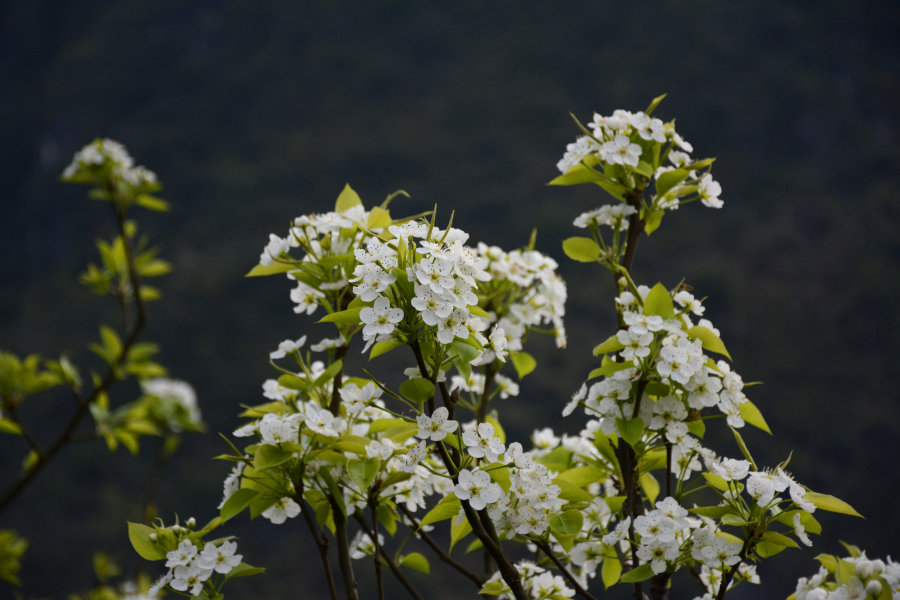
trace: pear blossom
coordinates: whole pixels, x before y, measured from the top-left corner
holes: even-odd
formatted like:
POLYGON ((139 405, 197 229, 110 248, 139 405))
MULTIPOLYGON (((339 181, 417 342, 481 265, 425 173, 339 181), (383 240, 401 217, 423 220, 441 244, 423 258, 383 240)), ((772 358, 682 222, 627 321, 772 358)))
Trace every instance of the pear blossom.
POLYGON ((493 483, 488 473, 481 471, 477 471, 473 473, 466 469, 460 471, 458 479, 459 483, 455 486, 454 490, 457 497, 461 500, 468 500, 472 508, 476 510, 481 510, 488 504, 495 502, 502 494, 502 490, 498 484, 493 483))
POLYGON ((467 431, 463 433, 463 441, 466 445, 469 454, 476 458, 485 458, 489 462, 496 462, 499 456, 505 452, 505 447, 499 438, 495 437, 495 431, 493 426, 489 423, 480 423, 477 429, 477 433, 474 431, 467 431))
POLYGON ((410 473, 414 472, 419 463, 426 454, 426 441, 422 441, 407 452, 407 454, 401 456, 399 470, 410 473))
POLYGON ((290 354, 300 349, 306 342, 306 336, 303 336, 295 341, 289 340, 285 340, 279 344, 278 349, 270 353, 270 359, 278 359, 283 358, 288 354, 290 354))
POLYGON ((637 551, 637 555, 644 563, 650 562, 652 569, 655 574, 659 574, 666 571, 666 561, 671 561, 675 559, 681 554, 678 545, 675 541, 663 541, 659 539, 654 539, 650 542, 642 545, 637 551))
POLYGON ((437 335, 438 341, 442 344, 449 344, 456 338, 465 339, 469 337, 469 331, 466 325, 469 318, 469 313, 467 309, 463 309, 457 308, 451 312, 451 314, 439 321, 439 327, 437 335))
POLYGON ((417 417, 418 432, 416 433, 416 437, 426 440, 437 441, 443 440, 448 433, 452 433, 456 430, 458 425, 457 421, 448 419, 449 413, 448 409, 444 407, 440 407, 435 410, 430 417, 423 414, 417 417))
POLYGON ((794 514, 792 521, 794 533, 803 544, 809 547, 813 545, 809 537, 806 533, 805 527, 801 524, 801 513, 798 512, 794 514))
POLYGON ((289 497, 282 497, 272 506, 262 512, 262 516, 274 524, 283 524, 289 518, 293 518, 300 514, 302 507, 289 497))
POLYGON ((370 336, 381 334, 389 334, 393 332, 396 324, 402 320, 404 315, 402 309, 396 308, 392 308, 389 299, 383 296, 377 298, 374 303, 373 307, 365 307, 360 312, 360 320, 366 324, 363 330, 364 335, 370 336))
POLYGON ((501 328, 497 326, 492 332, 490 336, 490 344, 497 358, 502 362, 506 362, 507 351, 508 343, 505 335, 505 331, 501 328))
POLYGON ((602 149, 604 159, 611 164, 619 164, 624 165, 637 166, 642 152, 641 147, 637 144, 631 143, 628 137, 621 135, 617 135, 614 140, 603 144, 602 149))
POLYGON ((207 544, 201 554, 198 562, 201 567, 207 569, 212 569, 218 573, 226 574, 241 563, 242 555, 234 553, 237 549, 237 543, 232 541, 226 541, 217 546, 213 544, 207 544))

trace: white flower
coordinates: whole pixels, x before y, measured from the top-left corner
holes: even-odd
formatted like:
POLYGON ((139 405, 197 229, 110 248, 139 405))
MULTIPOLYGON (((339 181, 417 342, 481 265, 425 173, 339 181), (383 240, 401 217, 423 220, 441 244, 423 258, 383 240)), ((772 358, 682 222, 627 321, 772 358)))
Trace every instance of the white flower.
POLYGON ((524 452, 522 445, 517 442, 513 442, 507 449, 507 457, 513 461, 517 469, 521 472, 527 472, 532 470, 536 466, 530 454, 524 452))
POLYGON ((412 299, 411 303, 414 308, 421 313, 423 321, 430 326, 436 325, 443 319, 449 316, 453 309, 453 304, 445 300, 442 295, 436 294, 427 286, 416 286, 416 297, 412 299))
POLYGON ((490 344, 496 355, 499 360, 506 362, 507 351, 508 343, 505 335, 505 331, 501 327, 496 327, 492 332, 490 338, 490 344))
POLYGON ((746 484, 746 490, 749 495, 754 498, 759 506, 763 507, 768 505, 773 499, 776 493, 775 485, 771 479, 755 474, 748 478, 746 484))
POLYGON ((674 396, 668 396, 659 400, 651 407, 654 415, 649 426, 652 429, 661 429, 670 423, 682 421, 687 417, 687 411, 681 400, 674 396))
POLYGON ((468 470, 462 470, 459 474, 458 483, 454 489, 456 496, 461 500, 468 500, 472 508, 476 510, 480 510, 486 507, 486 505, 494 502, 502 495, 502 490, 498 484, 493 483, 488 473, 481 471, 477 471, 473 473, 468 470))
POLYGON ((711 175, 707 174, 700 181, 700 188, 698 192, 702 203, 706 206, 712 208, 721 208, 724 203, 719 197, 722 192, 721 184, 713 180, 711 175))
POLYGON ((306 343, 306 336, 302 336, 301 338, 295 341, 289 340, 285 340, 279 344, 278 349, 270 353, 270 359, 278 359, 283 358, 288 354, 292 353, 301 348, 306 343))
POLYGON ((532 441, 535 448, 543 450, 551 450, 560 444, 560 438, 555 435, 552 428, 548 427, 540 430, 535 430, 532 437, 532 441))
POLYGON ((308 316, 314 313, 318 306, 318 299, 326 297, 323 293, 302 282, 298 281, 297 287, 290 291, 290 299, 298 305, 294 308, 294 312, 298 314, 305 312, 308 316))
POLYGON ((170 586, 175 590, 182 591, 190 591, 191 595, 198 596, 203 588, 202 582, 209 578, 213 569, 204 569, 195 564, 178 566, 174 569, 173 576, 170 586))
POLYGON ((673 300, 683 307, 686 308, 698 316, 702 316, 705 311, 705 308, 693 295, 686 291, 682 290, 674 295, 673 300))
POLYGON ((743 545, 739 542, 728 543, 725 538, 715 537, 710 544, 702 547, 702 553, 705 564, 711 568, 718 568, 723 565, 732 566, 740 561, 739 555, 743 545))
POLYGON ((663 122, 657 118, 651 118, 643 112, 638 112, 631 120, 631 124, 641 137, 646 140, 654 140, 662 144, 666 142, 666 134, 663 122))
POLYGON ((642 545, 637 551, 637 556, 644 562, 650 562, 652 569, 655 574, 659 574, 666 571, 666 561, 670 561, 676 559, 680 554, 679 548, 677 543, 673 541, 664 541, 655 539, 645 545, 642 539, 642 545))
POLYGON ((564 417, 572 414, 572 413, 579 404, 586 397, 587 391, 586 383, 583 383, 580 389, 573 395, 571 400, 564 408, 562 414, 564 417))
POLYGON ((400 322, 403 318, 403 310, 398 308, 392 308, 389 299, 383 296, 376 299, 373 307, 366 307, 361 310, 360 315, 360 320, 366 324, 363 330, 364 335, 369 336, 381 334, 390 334, 394 329, 396 323, 400 322))
POLYGON ((631 522, 631 517, 626 517, 624 520, 619 522, 613 531, 607 534, 602 537, 602 542, 609 546, 613 546, 618 543, 627 538, 631 522))
POLYGON ((426 441, 421 441, 421 442, 409 450, 406 454, 399 457, 400 463, 399 470, 410 473, 414 472, 419 463, 426 454, 426 441))
POLYGON ((555 576, 551 573, 546 571, 538 575, 531 578, 531 593, 533 598, 546 598, 554 596, 560 596, 569 598, 575 596, 575 590, 568 588, 562 576, 555 576))
MULTIPOLYGON (((375 548, 373 541, 369 535, 360 530, 350 544, 349 549, 351 558, 355 560, 363 559, 368 556, 374 556, 375 548)), ((378 534, 379 547, 383 547, 384 539, 382 535, 378 534)))
POLYGON ((456 338, 467 339, 469 336, 469 331, 466 325, 469 318, 469 313, 467 309, 456 308, 448 316, 440 320, 437 336, 438 341, 442 344, 449 344, 456 338))
POLYGON ((377 458, 383 461, 387 460, 393 455, 393 449, 388 438, 381 442, 373 440, 366 447, 366 453, 369 458, 377 458))
POLYGON ((644 358, 650 354, 650 350, 649 346, 652 342, 654 338, 653 334, 649 332, 639 333, 628 330, 619 330, 616 335, 619 341, 624 347, 621 353, 622 357, 627 361, 631 361, 637 358, 644 358))
POLYGON ((441 295, 446 289, 451 288, 454 284, 454 279, 452 275, 453 270, 453 266, 448 260, 438 259, 433 262, 423 261, 414 265, 414 270, 415 276, 421 285, 430 287, 431 291, 436 294, 441 295))
POLYGON ((689 391, 688 400, 690 407, 699 410, 705 407, 710 407, 715 406, 719 401, 718 393, 722 390, 722 383, 718 378, 709 376, 708 370, 705 368, 694 374, 684 387, 689 391))
POLYGON ((662 542, 672 542, 675 538, 675 523, 673 519, 664 516, 660 514, 649 514, 636 517, 634 524, 635 531, 642 536, 642 544, 648 544, 654 540, 658 540, 662 542))
POLYGON ((241 476, 246 465, 244 462, 238 462, 232 469, 231 471, 224 481, 223 499, 217 508, 221 509, 228 500, 240 487, 240 483, 241 476))
POLYGON ((482 423, 478 425, 478 431, 467 431, 463 433, 463 440, 470 455, 476 458, 485 458, 492 463, 497 461, 499 455, 505 453, 505 447, 499 438, 494 437, 495 433, 494 427, 489 423, 482 423))
POLYGON ((283 497, 272 506, 263 512, 262 516, 274 524, 281 524, 285 522, 287 518, 295 518, 301 511, 301 507, 295 501, 288 497, 283 497))
POLYGON ((454 420, 448 420, 449 413, 448 409, 444 407, 440 407, 435 410, 430 417, 423 415, 417 417, 418 430, 416 437, 425 440, 439 441, 445 438, 448 433, 453 433, 459 424, 454 420))
POLYGON ((219 573, 226 574, 241 563, 242 555, 234 555, 237 548, 236 542, 231 541, 227 541, 218 546, 211 544, 207 544, 201 554, 199 561, 200 566, 207 569, 212 569, 219 573))
POLYGON ((723 459, 720 463, 713 465, 712 471, 727 481, 739 481, 744 479, 749 473, 750 464, 747 460, 727 459, 723 459))
POLYGON ((260 265, 267 266, 274 264, 276 258, 278 258, 283 252, 287 252, 290 247, 289 241, 274 234, 270 234, 268 243, 260 256, 260 265))
POLYGON ((168 559, 165 566, 170 567, 175 567, 189 564, 197 554, 198 550, 190 540, 183 540, 179 545, 177 549, 167 553, 166 557, 168 559))
POLYGON ((337 419, 326 409, 317 408, 314 404, 308 403, 305 410, 306 414, 305 421, 306 425, 313 431, 321 435, 328 437, 335 437, 340 434, 337 431, 339 423, 336 423, 337 419))
POLYGON ((809 537, 806 533, 805 527, 801 524, 801 513, 794 513, 793 520, 793 527, 794 533, 801 541, 805 545, 809 547, 813 545, 809 537))
POLYGON ((612 164, 620 164, 624 165, 637 166, 642 152, 640 145, 631 143, 628 137, 619 134, 613 141, 604 143, 602 148, 606 161, 612 164))

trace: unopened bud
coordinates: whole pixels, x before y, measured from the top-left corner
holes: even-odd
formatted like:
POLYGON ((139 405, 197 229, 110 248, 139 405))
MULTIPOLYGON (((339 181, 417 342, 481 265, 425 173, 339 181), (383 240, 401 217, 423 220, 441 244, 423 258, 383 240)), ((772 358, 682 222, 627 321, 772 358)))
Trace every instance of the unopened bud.
POLYGON ((827 591, 821 588, 815 588, 809 592, 806 596, 806 600, 826 600, 827 596, 827 591))
POLYGON ((873 565, 870 561, 866 560, 862 560, 857 562, 856 569, 856 573, 858 577, 864 580, 872 576, 873 572, 873 565))
POLYGON ((155 532, 148 535, 151 542, 156 543, 158 538, 157 534, 155 532))
POLYGON ((182 532, 182 528, 181 526, 176 524, 171 527, 171 531, 177 535, 182 532))
POLYGON ((877 560, 872 561, 873 571, 874 574, 879 575, 883 574, 886 570, 886 566, 884 562, 879 559, 875 559, 877 560))
POLYGON ((196 526, 196 522, 195 518, 191 517, 186 522, 186 526, 191 529, 192 529, 196 526))
POLYGON ((866 586, 866 592, 870 595, 875 597, 879 596, 882 590, 882 585, 880 581, 876 579, 872 579, 866 586))

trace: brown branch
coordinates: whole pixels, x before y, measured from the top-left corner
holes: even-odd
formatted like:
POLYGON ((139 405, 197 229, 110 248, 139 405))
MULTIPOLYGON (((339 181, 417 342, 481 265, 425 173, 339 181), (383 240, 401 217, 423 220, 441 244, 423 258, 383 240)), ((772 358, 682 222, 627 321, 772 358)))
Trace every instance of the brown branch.
POLYGON ((377 505, 374 501, 374 498, 370 498, 370 504, 373 522, 373 532, 370 537, 373 542, 375 550, 375 568, 378 594, 379 600, 384 600, 384 591, 382 569, 381 561, 379 556, 383 550, 379 542, 378 537, 377 505))
POLYGON ((140 296, 141 284, 137 274, 129 241, 125 231, 125 213, 113 204, 113 207, 124 248, 138 317, 131 330, 127 335, 119 355, 110 366, 106 374, 99 384, 87 398, 81 398, 77 391, 75 393, 80 405, 58 437, 43 454, 39 455, 36 462, 4 495, 0 501, 0 514, 4 511, 35 478, 49 461, 69 442, 81 421, 87 414, 92 403, 115 382, 119 379, 119 369, 131 348, 144 328, 146 321, 146 315, 144 303, 140 296))
MULTIPOLYGON (((319 551, 325 572, 330 594, 331 600, 337 600, 337 593, 328 556, 328 550, 327 539, 321 532, 312 519, 310 515, 312 508, 305 500, 303 493, 303 481, 301 476, 298 487, 298 498, 303 507, 301 511, 313 539, 319 551)), ((300 474, 304 471, 301 463, 300 474)))
MULTIPOLYGON (((381 557, 398 580, 415 600, 424 600, 423 598, 394 562, 392 558, 382 546, 380 550, 381 557)), ((374 540, 372 532, 368 527, 364 519, 359 514, 355 514, 356 520, 367 534, 374 540)))
POLYGON ((555 554, 547 543, 538 543, 537 545, 552 562, 558 567, 573 586, 577 593, 588 600, 597 600, 588 591, 583 588, 577 580, 562 563, 555 554))

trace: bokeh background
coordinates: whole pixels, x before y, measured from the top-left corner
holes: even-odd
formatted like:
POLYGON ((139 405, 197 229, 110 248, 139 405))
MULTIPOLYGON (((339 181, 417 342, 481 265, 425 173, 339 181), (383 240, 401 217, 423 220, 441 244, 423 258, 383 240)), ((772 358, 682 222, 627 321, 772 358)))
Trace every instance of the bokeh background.
MULTIPOLYGON (((60 184, 56 178, 76 150, 97 135, 118 139, 161 178, 173 211, 139 218, 177 270, 159 283, 166 297, 152 308, 148 338, 160 342, 172 375, 194 383, 211 434, 187 436, 158 493, 162 514, 212 518, 229 465, 208 460, 224 448, 215 432, 234 429, 240 404, 260 401, 260 383, 271 374, 266 355, 283 338, 331 333, 292 312, 284 279, 244 279, 271 231, 282 233, 292 216, 329 209, 346 181, 371 205, 400 187, 412 195, 393 204, 395 214, 427 211, 435 202, 475 239, 515 248, 538 226, 538 248, 557 258, 570 287, 568 350, 556 350, 547 339, 532 343, 540 367, 524 381, 522 396, 497 405, 511 435, 523 440, 536 422, 576 432, 584 417, 562 421, 559 410, 595 363, 589 348, 612 331, 609 277, 564 258, 560 245, 577 214, 606 202, 599 189, 546 187, 566 144, 578 135, 568 111, 588 120, 594 111, 641 110, 660 92, 669 94, 657 113, 676 122, 699 156, 716 156, 715 177, 723 184, 723 211, 692 205, 667 215, 659 232, 642 241, 634 272, 640 282, 675 284, 684 276, 706 303, 745 380, 766 382, 748 390, 776 435, 744 430, 759 463, 775 464, 793 451, 791 468, 801 482, 851 502, 868 520, 821 513, 825 533, 812 549, 790 550, 760 568, 765 585, 739 590, 734 598, 781 598, 791 593, 797 577, 815 571, 815 554, 840 552, 839 539, 856 543, 878 556, 900 551, 900 402, 900 201, 899 111, 900 5, 894 2, 683 1, 679 2, 265 2, 6 0, 0 14, 0 348, 53 357, 66 350, 82 366, 98 366, 84 347, 102 321, 118 323, 114 306, 77 285, 77 275, 94 255, 93 239, 113 233, 106 206, 86 199, 84 189, 60 184)), ((133 568, 124 522, 137 519, 152 455, 148 443, 137 460, 95 444, 76 446, 53 464, 1 520, 33 541, 22 573, 26 598, 59 598, 92 585, 90 553, 108 551, 133 568)), ((235 589, 242 598, 324 598, 323 582, 307 535, 298 519, 285 525, 235 523, 245 559, 270 572, 235 589)), ((46 438, 70 409, 66 397, 35 398, 25 416, 46 438)), ((474 591, 435 563, 432 576, 410 576, 435 599, 473 597, 474 591)), ((26 449, 20 439, 0 439, 0 477, 11 482, 26 449)), ((682 573, 674 598, 691 598, 700 592, 682 573)), ((712 446, 738 454, 730 437, 712 434, 712 446)), ((372 581, 371 566, 357 563, 363 586, 372 581)), ((131 400, 137 391, 124 387, 113 401, 131 400)))

